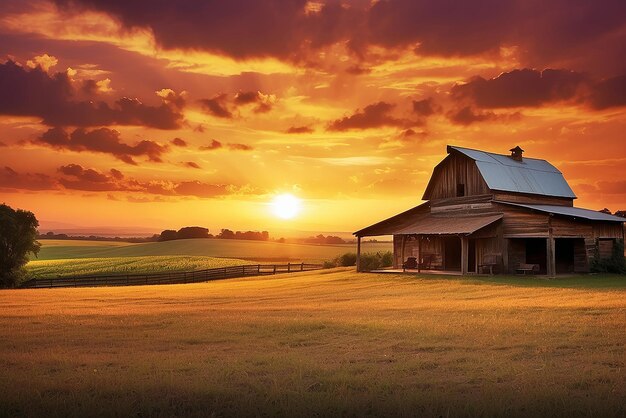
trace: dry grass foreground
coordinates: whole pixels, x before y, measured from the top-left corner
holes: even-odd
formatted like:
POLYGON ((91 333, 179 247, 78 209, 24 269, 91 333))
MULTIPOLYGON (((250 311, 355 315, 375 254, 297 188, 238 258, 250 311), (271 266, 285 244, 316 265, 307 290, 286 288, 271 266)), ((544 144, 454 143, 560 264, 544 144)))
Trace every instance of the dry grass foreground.
POLYGON ((525 286, 457 278, 364 274, 343 270, 225 281, 201 284, 119 288, 13 290, 0 292, 0 415, 53 416, 334 416, 624 416, 626 400, 625 348, 626 338, 626 291, 624 287, 587 289, 544 287, 538 279, 525 279, 525 286))

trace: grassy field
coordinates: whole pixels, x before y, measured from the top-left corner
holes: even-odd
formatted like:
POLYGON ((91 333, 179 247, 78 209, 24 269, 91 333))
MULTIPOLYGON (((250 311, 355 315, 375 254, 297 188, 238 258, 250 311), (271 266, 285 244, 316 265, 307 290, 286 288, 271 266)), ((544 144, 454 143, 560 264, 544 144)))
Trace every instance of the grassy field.
POLYGON ((151 273, 185 271, 249 264, 253 263, 252 261, 236 259, 195 256, 144 256, 142 257, 82 258, 50 260, 39 260, 31 261, 28 265, 28 272, 30 276, 38 278, 55 278, 61 276, 119 274, 151 273))
POLYGON ((74 289, 7 290, 0 293, 0 415, 51 416, 373 416, 624 416, 626 412, 626 279, 614 275, 552 280, 525 278, 474 278, 364 274, 338 269, 321 272, 231 280, 203 284, 74 289))
MULTIPOLYGON (((141 243, 137 244, 101 241, 59 240, 40 240, 42 247, 37 260, 47 260, 77 258, 101 258, 151 256, 198 256, 245 259, 255 261, 294 261, 317 262, 331 259, 346 252, 356 252, 354 244, 331 245, 284 244, 273 242, 207 239, 188 239, 163 242, 141 243)), ((363 245, 364 251, 384 251, 391 250, 391 243, 367 243, 363 245)))

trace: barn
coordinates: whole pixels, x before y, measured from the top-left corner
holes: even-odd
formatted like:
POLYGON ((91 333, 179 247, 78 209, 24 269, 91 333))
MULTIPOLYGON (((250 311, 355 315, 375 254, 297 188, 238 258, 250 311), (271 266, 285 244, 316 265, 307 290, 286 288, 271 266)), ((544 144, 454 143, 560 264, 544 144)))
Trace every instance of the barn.
POLYGON ((512 148, 510 156, 455 146, 447 146, 447 156, 435 167, 422 198, 425 202, 413 208, 355 232, 357 239, 357 270, 360 270, 361 238, 393 235, 394 268, 458 272, 462 274, 486 272, 501 273, 529 273, 550 275, 588 272, 594 257, 610 257, 616 242, 624 239, 624 218, 592 210, 574 207, 575 195, 560 171, 545 160, 524 157, 521 147, 512 148))

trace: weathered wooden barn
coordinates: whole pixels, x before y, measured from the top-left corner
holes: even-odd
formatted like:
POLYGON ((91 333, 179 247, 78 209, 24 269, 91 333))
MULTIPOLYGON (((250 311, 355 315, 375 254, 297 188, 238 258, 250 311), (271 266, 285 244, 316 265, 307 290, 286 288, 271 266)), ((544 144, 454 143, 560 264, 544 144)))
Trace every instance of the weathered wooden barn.
POLYGON ((476 273, 488 270, 501 273, 528 272, 553 276, 557 274, 587 272, 594 257, 610 257, 616 240, 624 238, 623 218, 592 210, 574 207, 573 202, 576 197, 560 171, 545 160, 522 157, 523 151, 520 147, 513 148, 510 156, 453 146, 447 146, 448 155, 435 167, 422 199, 425 203, 355 232, 358 242, 358 254, 357 269, 360 270, 361 238, 393 235, 394 268, 406 267, 421 270, 438 270, 476 273))

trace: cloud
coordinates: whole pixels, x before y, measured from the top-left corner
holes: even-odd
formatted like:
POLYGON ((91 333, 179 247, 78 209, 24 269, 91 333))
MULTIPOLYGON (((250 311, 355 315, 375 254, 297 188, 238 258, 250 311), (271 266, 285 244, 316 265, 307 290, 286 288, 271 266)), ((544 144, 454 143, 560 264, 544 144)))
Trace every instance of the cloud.
POLYGON ((233 116, 232 112, 228 110, 227 97, 228 96, 225 92, 217 95, 210 99, 203 99, 199 100, 203 108, 210 114, 216 117, 221 118, 231 119, 233 116))
POLYGON ((518 120, 521 118, 521 114, 518 112, 507 114, 499 114, 489 111, 477 111, 470 106, 466 106, 459 109, 449 111, 446 115, 450 121, 458 125, 464 125, 466 126, 476 122, 493 121, 505 121, 503 122, 518 120))
POLYGON ((100 128, 89 131, 82 128, 77 128, 70 135, 63 128, 52 128, 47 131, 39 138, 32 143, 49 146, 56 149, 70 150, 80 152, 86 151, 109 154, 129 164, 137 165, 133 157, 138 157, 143 156, 154 162, 162 162, 161 157, 169 148, 165 145, 161 145, 156 142, 147 140, 143 140, 133 145, 129 145, 121 142, 120 135, 118 131, 107 128, 100 128))
POLYGON ((328 130, 333 131, 344 131, 354 129, 364 129, 375 128, 385 126, 403 126, 407 124, 407 121, 395 118, 389 115, 395 105, 381 101, 377 103, 366 106, 361 112, 358 108, 354 114, 334 121, 329 125, 328 130))
POLYGON ((223 146, 221 142, 214 139, 212 139, 210 144, 205 146, 200 146, 199 149, 202 150, 214 150, 222 148, 222 146, 223 146))
POLYGON ((111 174, 107 175, 92 169, 86 169, 79 165, 75 164, 68 165, 59 167, 58 171, 69 178, 62 177, 58 181, 64 188, 72 190, 93 191, 113 191, 125 189, 116 183, 122 173, 116 170, 111 170, 111 174))
POLYGON ((467 99, 482 108, 537 107, 549 103, 572 100, 580 95, 581 88, 588 83, 587 77, 582 74, 573 71, 548 69, 541 71, 529 69, 522 69, 503 73, 493 79, 485 79, 481 77, 476 77, 464 84, 456 84, 451 90, 452 97, 457 101, 467 99))
POLYGON ((155 200, 144 195, 182 197, 215 198, 236 194, 249 194, 256 191, 248 186, 241 187, 230 184, 214 184, 202 182, 197 180, 181 181, 154 180, 150 181, 144 181, 126 177, 119 170, 111 169, 107 172, 102 172, 92 168, 86 168, 78 164, 69 164, 58 167, 56 176, 38 173, 34 174, 26 173, 19 173, 9 167, 0 168, 0 190, 26 190, 31 191, 54 190, 73 190, 93 192, 106 192, 108 200, 119 200, 109 192, 132 192, 134 198, 142 201, 148 199, 155 200), (145 196, 137 196, 138 193, 145 196))
POLYGON ((502 48, 516 48, 523 66, 544 67, 566 62, 576 63, 576 68, 597 67, 623 70, 623 63, 618 59, 626 50, 623 33, 624 4, 622 0, 603 0, 572 3, 568 0, 554 0, 548 3, 524 0, 477 0, 451 3, 428 0, 335 1, 313 2, 306 0, 263 0, 259 1, 237 0, 204 3, 197 7, 182 7, 175 2, 155 2, 151 0, 138 0, 122 3, 103 0, 54 0, 65 12, 77 14, 86 9, 107 13, 126 28, 146 30, 153 34, 157 44, 166 49, 201 50, 235 58, 270 57, 308 64, 319 49, 331 45, 348 45, 357 57, 363 58, 373 45, 387 49, 412 48, 421 56, 498 56, 502 48))
POLYGON ((6 165, 4 168, 0 168, 0 189, 27 190, 37 191, 46 190, 54 190, 58 188, 55 180, 49 175, 38 173, 25 173, 21 174, 6 165))
POLYGON ((433 98, 429 98, 421 100, 413 100, 413 110, 417 115, 425 117, 432 115, 436 112, 436 106, 433 98))
POLYGON ((176 137, 170 141, 171 144, 178 147, 186 147, 187 145, 186 141, 183 140, 183 139, 176 137))
POLYGON ((253 147, 249 145, 245 144, 237 143, 229 143, 231 144, 227 144, 227 147, 232 150, 247 151, 249 151, 253 149, 253 147))
POLYGON ((313 133, 314 129, 308 126, 296 126, 298 127, 293 126, 295 127, 291 127, 285 132, 292 134, 296 134, 313 133))
POLYGON ((235 106, 239 107, 251 104, 256 104, 253 111, 256 113, 264 113, 269 112, 272 108, 276 101, 276 95, 264 94, 259 91, 250 91, 248 92, 238 92, 235 96, 233 102, 235 106))
POLYGON ((187 167, 197 169, 201 169, 201 168, 197 163, 190 161, 188 162, 184 162, 183 165, 187 167))
POLYGON ((599 81, 594 87, 588 99, 592 108, 597 109, 602 109, 621 106, 626 106, 626 74, 599 81))
POLYGON ((228 194, 227 186, 203 183, 199 181, 186 181, 177 184, 174 188, 174 190, 178 195, 193 196, 204 198, 208 198, 226 195, 228 194))
POLYGON ((175 103, 181 103, 171 98, 163 99, 161 106, 149 106, 134 98, 120 98, 111 105, 103 101, 75 101, 76 91, 67 73, 48 74, 39 66, 29 70, 10 60, 0 65, 0 89, 3 93, 3 100, 0 100, 0 114, 19 116, 31 116, 40 117, 47 126, 75 126, 84 127, 114 125, 126 125, 143 126, 161 129, 175 129, 181 126, 183 115, 175 103))
POLYGON ((48 72, 50 68, 56 66, 58 62, 57 58, 53 56, 49 56, 48 54, 42 54, 44 55, 37 56, 32 59, 27 61, 27 66, 31 68, 41 67, 42 71, 48 72))

